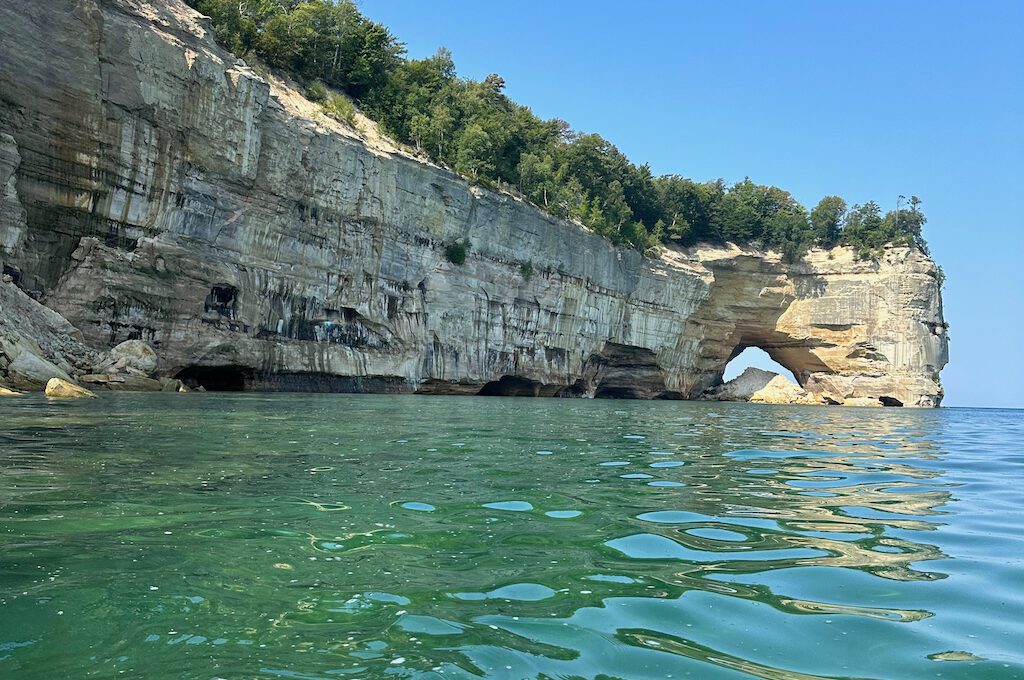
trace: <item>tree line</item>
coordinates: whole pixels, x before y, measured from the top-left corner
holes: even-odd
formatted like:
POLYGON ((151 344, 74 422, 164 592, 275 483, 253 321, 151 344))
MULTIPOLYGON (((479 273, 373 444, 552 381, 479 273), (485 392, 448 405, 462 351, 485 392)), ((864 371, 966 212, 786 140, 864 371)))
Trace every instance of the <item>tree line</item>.
POLYGON ((915 246, 927 251, 921 230, 925 220, 916 197, 886 213, 874 202, 849 207, 839 196, 827 196, 809 211, 784 190, 744 180, 730 185, 721 180, 700 182, 676 175, 654 176, 648 166, 631 163, 613 144, 596 134, 577 133, 562 119, 543 120, 504 94, 505 81, 495 73, 479 82, 458 77, 450 51, 443 49, 425 59, 405 59, 403 46, 385 27, 362 16, 351 0, 186 0, 192 6, 211 18, 217 39, 239 57, 255 56, 304 84, 308 95, 336 116, 352 122, 351 106, 326 88, 344 91, 388 134, 481 185, 517 192, 555 216, 578 221, 601 235, 644 251, 664 243, 731 242, 762 245, 779 251, 792 262, 813 246, 850 245, 863 257, 875 256, 886 243, 915 246))

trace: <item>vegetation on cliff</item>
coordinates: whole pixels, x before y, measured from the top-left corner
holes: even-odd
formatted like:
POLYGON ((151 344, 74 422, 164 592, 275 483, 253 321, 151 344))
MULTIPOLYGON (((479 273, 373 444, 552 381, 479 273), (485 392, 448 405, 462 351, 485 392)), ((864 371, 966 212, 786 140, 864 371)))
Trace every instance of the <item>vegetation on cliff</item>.
POLYGON ((555 216, 577 220, 600 234, 642 250, 672 241, 687 246, 701 241, 755 243, 781 251, 791 261, 813 246, 850 245, 863 257, 870 257, 889 243, 927 248, 921 232, 925 219, 916 196, 885 214, 875 201, 849 207, 839 196, 827 196, 809 211, 781 188, 756 184, 748 178, 729 186, 722 179, 703 183, 676 175, 654 177, 647 165, 633 165, 615 146, 597 134, 578 133, 562 120, 543 120, 504 94, 504 80, 494 73, 481 82, 458 78, 450 52, 443 49, 427 59, 405 59, 403 45, 384 27, 362 16, 351 0, 187 0, 189 4, 211 17, 217 38, 229 49, 242 57, 252 54, 306 84, 308 94, 335 117, 352 122, 353 112, 344 99, 329 93, 325 86, 345 91, 393 137, 426 153, 433 160, 485 186, 516 191, 555 216))

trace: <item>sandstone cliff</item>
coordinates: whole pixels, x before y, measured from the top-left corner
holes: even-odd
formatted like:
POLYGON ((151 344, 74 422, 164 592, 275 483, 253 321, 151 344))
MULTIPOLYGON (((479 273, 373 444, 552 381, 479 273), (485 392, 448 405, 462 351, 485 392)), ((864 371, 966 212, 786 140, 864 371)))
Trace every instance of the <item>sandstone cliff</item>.
POLYGON ((802 262, 788 265, 773 254, 735 247, 670 250, 653 260, 547 215, 513 196, 478 190, 455 175, 389 147, 386 142, 329 120, 285 84, 263 77, 216 46, 203 18, 176 0, 55 0, 34 20, 15 2, 0 2, 0 255, 6 273, 77 327, 85 344, 102 349, 138 337, 157 348, 160 373, 217 388, 356 390, 694 399, 719 382, 726 363, 747 346, 759 346, 792 371, 806 391, 832 402, 864 397, 895 405, 936 406, 942 398, 939 373, 946 361, 946 338, 935 265, 917 250, 890 248, 878 262, 856 261, 849 250, 814 251, 802 262), (448 262, 444 249, 457 241, 470 245, 463 265, 448 262))

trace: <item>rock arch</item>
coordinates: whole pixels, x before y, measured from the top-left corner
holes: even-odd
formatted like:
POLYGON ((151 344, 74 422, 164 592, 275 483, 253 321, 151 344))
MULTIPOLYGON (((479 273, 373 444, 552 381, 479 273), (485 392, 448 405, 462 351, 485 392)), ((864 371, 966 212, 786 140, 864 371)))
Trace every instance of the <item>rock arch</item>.
POLYGON ((714 274, 707 298, 688 323, 699 329, 694 372, 685 393, 693 399, 720 384, 727 363, 749 346, 761 348, 775 361, 792 372, 799 386, 825 403, 898 406, 938 406, 942 398, 937 369, 947 362, 944 326, 933 328, 932 319, 941 317, 941 301, 930 269, 895 258, 884 263, 857 260, 851 251, 812 251, 802 262, 788 265, 769 256, 753 256, 725 249, 719 253, 707 252, 701 263, 714 274), (876 283, 883 270, 890 283, 884 287, 876 283))

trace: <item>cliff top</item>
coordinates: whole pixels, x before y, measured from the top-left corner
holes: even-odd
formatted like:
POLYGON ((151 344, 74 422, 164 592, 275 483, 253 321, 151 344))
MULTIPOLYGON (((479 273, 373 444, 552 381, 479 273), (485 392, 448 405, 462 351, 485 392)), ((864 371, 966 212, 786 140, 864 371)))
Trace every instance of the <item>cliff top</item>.
POLYGON ((851 245, 862 258, 875 256, 888 244, 914 246, 928 252, 921 231, 926 221, 916 197, 898 200, 896 209, 885 214, 876 202, 849 207, 839 196, 827 196, 809 211, 784 190, 744 180, 728 185, 722 180, 698 182, 677 175, 653 176, 646 165, 633 165, 615 146, 598 135, 575 132, 562 120, 543 120, 504 94, 504 80, 494 73, 481 82, 458 78, 450 53, 443 49, 429 59, 404 59, 402 46, 386 28, 363 17, 350 0, 316 0, 296 6, 279 0, 248 4, 225 0, 189 0, 189 4, 210 16, 207 20, 192 16, 186 23, 209 26, 226 49, 267 65, 287 78, 267 74, 278 100, 296 112, 341 134, 354 135, 379 152, 400 154, 455 171, 473 183, 522 197, 554 216, 579 223, 613 241, 645 251, 667 244, 692 245, 701 242, 757 243, 795 261, 814 246, 851 245), (302 93, 285 78, 302 84, 302 93))

